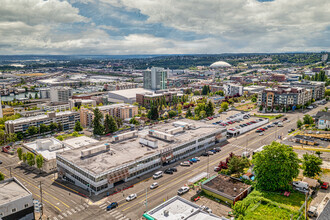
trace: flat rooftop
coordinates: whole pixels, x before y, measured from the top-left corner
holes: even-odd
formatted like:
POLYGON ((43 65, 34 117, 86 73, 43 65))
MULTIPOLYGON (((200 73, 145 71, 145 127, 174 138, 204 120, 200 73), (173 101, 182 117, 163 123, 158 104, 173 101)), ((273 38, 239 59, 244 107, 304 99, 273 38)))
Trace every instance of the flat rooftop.
POLYGON ((112 139, 108 138, 101 142, 85 146, 61 153, 60 154, 62 157, 73 163, 77 166, 90 172, 95 174, 99 174, 121 165, 137 160, 145 156, 157 153, 161 150, 170 147, 174 147, 208 135, 214 132, 224 130, 226 130, 217 125, 209 125, 205 123, 188 119, 183 119, 179 121, 190 124, 194 124, 197 128, 186 130, 183 132, 174 134, 174 142, 169 142, 148 136, 149 130, 159 131, 164 133, 168 130, 175 128, 173 125, 173 121, 156 125, 150 128, 138 132, 138 137, 128 139, 115 143, 111 143, 112 139), (81 158, 81 151, 96 146, 97 144, 101 145, 110 144, 110 152, 100 153, 87 158, 81 158), (140 137, 144 137, 150 140, 158 140, 158 148, 155 149, 139 144, 140 137))
POLYGON ((114 94, 119 95, 126 98, 136 98, 136 94, 139 93, 141 93, 152 92, 152 91, 144 89, 145 88, 134 88, 130 89, 121 90, 113 91, 109 91, 108 94, 111 95, 109 94, 114 94))
POLYGON ((175 196, 153 209, 147 212, 146 214, 153 217, 154 219, 161 220, 165 220, 163 219, 170 220, 211 220, 220 219, 219 217, 212 214, 209 214, 205 212, 202 212, 200 206, 197 205, 193 203, 178 196, 175 196), (165 213, 167 210, 168 214, 166 215, 165 213))
POLYGON ((65 151, 70 150, 70 148, 64 146, 61 141, 58 140, 54 138, 43 138, 45 139, 41 139, 31 142, 22 144, 24 146, 36 154, 41 154, 46 160, 56 159, 56 153, 62 152, 65 151))
POLYGON ((229 176, 219 174, 218 176, 206 183, 204 185, 218 191, 230 196, 235 197, 236 197, 242 192, 250 187, 252 187, 236 179, 229 176))
POLYGON ((72 149, 74 149, 89 145, 94 144, 99 142, 98 140, 85 136, 79 136, 81 137, 77 137, 65 140, 63 143, 66 147, 68 147, 72 149))
POLYGON ((0 181, 0 206, 7 203, 14 201, 27 196, 31 195, 31 193, 24 187, 21 184, 17 179, 13 178, 9 179, 7 179, 3 181, 0 181))

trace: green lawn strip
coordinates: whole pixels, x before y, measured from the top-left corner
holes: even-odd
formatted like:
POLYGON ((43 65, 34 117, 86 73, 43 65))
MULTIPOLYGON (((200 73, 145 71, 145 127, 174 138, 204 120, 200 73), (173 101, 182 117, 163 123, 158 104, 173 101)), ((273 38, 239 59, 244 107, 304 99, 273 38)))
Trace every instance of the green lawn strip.
POLYGON ((275 205, 271 204, 261 204, 252 212, 251 212, 244 216, 243 220, 267 220, 286 219, 290 219, 292 213, 288 210, 283 208, 276 207, 275 205))
POLYGON ((258 117, 267 118, 271 121, 272 120, 277 119, 283 116, 282 114, 276 115, 258 115, 254 114, 254 116, 258 117))

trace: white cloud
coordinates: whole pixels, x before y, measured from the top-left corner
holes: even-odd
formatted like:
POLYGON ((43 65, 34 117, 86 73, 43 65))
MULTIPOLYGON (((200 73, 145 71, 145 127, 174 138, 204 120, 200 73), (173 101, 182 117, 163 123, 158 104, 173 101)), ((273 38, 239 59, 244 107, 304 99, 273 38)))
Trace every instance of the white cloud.
POLYGON ((79 14, 79 9, 72 7, 69 3, 65 1, 53 0, 46 0, 48 1, 40 0, 28 0, 30 1, 22 0, 1 0, 0 15, 0 22, 23 22, 30 25, 47 24, 65 23, 82 22, 86 22, 90 20, 80 15, 79 14))
MULTIPOLYGON (((304 45, 317 33, 320 33, 330 26, 330 2, 322 0, 297 0, 293 1, 283 0, 277 0, 269 2, 260 2, 256 0, 186 0, 178 0, 174 1, 162 0, 101 0, 118 7, 119 5, 130 9, 139 9, 141 13, 148 16, 147 22, 154 23, 161 23, 169 27, 184 31, 194 32, 198 34, 211 35, 215 38, 222 37, 230 41, 235 41, 242 47, 239 49, 252 49, 256 46, 255 50, 259 51, 258 47, 262 47, 260 51, 265 51, 270 50, 277 51, 277 47, 290 48, 294 48, 298 47, 308 49, 308 45, 304 45)), ((329 48, 329 44, 324 46, 329 48)))

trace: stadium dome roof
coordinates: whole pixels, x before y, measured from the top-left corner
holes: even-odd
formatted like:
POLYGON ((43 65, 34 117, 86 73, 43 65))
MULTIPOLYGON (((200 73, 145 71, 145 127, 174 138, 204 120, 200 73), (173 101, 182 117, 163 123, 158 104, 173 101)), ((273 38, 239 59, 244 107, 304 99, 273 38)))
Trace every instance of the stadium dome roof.
POLYGON ((209 66, 212 68, 221 68, 226 67, 230 67, 232 66, 228 63, 223 61, 219 61, 215 62, 209 66))

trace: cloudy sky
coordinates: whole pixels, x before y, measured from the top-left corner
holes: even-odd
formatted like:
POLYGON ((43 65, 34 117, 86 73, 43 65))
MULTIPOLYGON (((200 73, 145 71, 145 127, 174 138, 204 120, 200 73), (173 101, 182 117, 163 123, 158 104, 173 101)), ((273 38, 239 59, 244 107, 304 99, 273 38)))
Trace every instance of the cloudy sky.
POLYGON ((160 0, 0 0, 0 54, 4 55, 15 54, 139 54, 164 54, 219 53, 260 52, 330 51, 330 0, 324 0, 160 0))

